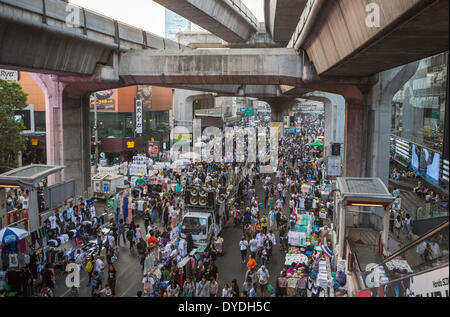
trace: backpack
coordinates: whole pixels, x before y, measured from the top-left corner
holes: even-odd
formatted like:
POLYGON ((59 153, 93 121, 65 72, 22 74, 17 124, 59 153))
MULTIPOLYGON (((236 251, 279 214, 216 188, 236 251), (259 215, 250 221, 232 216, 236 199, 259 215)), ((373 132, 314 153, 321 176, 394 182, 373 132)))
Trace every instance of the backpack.
POLYGON ((93 265, 92 261, 88 261, 87 265, 86 263, 85 271, 89 273, 91 273, 93 270, 93 265))

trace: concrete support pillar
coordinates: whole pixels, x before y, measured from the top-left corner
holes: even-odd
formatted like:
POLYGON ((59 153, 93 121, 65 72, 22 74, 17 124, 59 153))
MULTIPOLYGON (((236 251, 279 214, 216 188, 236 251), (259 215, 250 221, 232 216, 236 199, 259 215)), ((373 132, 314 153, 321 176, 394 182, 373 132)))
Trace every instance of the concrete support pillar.
POLYGON ((28 224, 28 231, 31 232, 36 231, 39 227, 39 207, 37 197, 37 189, 33 187, 34 188, 28 188, 29 192, 28 198, 29 198, 28 224))
POLYGON ((89 94, 73 93, 72 95, 67 87, 63 92, 62 97, 63 113, 62 117, 64 152, 65 180, 75 179, 77 186, 77 195, 88 197, 91 195, 90 172, 90 155, 91 145, 90 134, 89 115, 90 111, 89 98, 89 94))
POLYGON ((363 145, 364 117, 363 104, 356 100, 348 99, 346 100, 345 119, 345 129, 344 154, 344 160, 343 175, 346 177, 360 177, 361 175, 363 145))
POLYGON ((288 115, 289 117, 290 111, 292 108, 292 101, 287 102, 289 103, 281 103, 273 104, 275 103, 270 104, 271 110, 271 121, 274 122, 283 122, 283 118, 288 115))
POLYGON ((345 223, 346 207, 341 204, 343 203, 339 203, 338 205, 339 219, 339 239, 338 243, 339 247, 339 254, 338 259, 343 259, 345 255, 344 254, 345 234, 345 223))
POLYGON ((383 219, 383 227, 382 238, 383 248, 387 248, 388 244, 389 232, 390 216, 390 212, 388 208, 384 208, 383 219))
MULTIPOLYGON (((324 104, 325 118, 324 146, 325 156, 331 156, 331 143, 344 143, 345 129, 345 100, 343 96, 336 94, 318 91, 314 91, 305 95, 304 97, 310 100, 319 101, 324 104)), ((341 151, 341 156, 343 159, 343 151, 341 151)))
MULTIPOLYGON (((63 152, 63 138, 62 115, 62 91, 64 90, 65 84, 59 81, 58 76, 32 73, 32 77, 40 87, 44 93, 46 109, 46 152, 47 164, 52 165, 63 165, 64 159, 63 152)), ((61 182, 64 177, 64 171, 48 176, 48 185, 52 185, 61 182)))
POLYGON ((392 101, 394 96, 407 81, 414 75, 418 68, 419 62, 413 62, 378 74, 378 81, 370 90, 366 95, 365 102, 367 106, 367 118, 365 127, 367 132, 366 152, 367 154, 364 169, 364 175, 368 177, 380 177, 387 187, 388 186, 389 176, 389 161, 390 151, 389 153, 392 116, 392 101))

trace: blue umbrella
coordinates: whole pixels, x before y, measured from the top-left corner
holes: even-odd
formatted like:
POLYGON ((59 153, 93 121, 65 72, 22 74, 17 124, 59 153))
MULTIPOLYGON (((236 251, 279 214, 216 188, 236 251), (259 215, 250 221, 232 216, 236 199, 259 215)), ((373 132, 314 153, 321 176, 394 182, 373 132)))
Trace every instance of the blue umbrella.
POLYGON ((4 245, 6 244, 10 244, 21 240, 29 236, 29 232, 28 232, 24 229, 20 227, 7 227, 0 230, 0 244, 4 245))

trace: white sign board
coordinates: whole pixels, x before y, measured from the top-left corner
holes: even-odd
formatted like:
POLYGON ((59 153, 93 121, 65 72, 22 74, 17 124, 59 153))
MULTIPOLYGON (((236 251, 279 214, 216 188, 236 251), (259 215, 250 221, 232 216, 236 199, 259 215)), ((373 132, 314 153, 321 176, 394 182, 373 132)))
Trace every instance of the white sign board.
POLYGON ((136 133, 142 134, 142 122, 143 112, 142 101, 138 100, 136 102, 136 133))
POLYGON ((327 175, 330 176, 341 176, 342 173, 341 168, 341 157, 339 156, 328 156, 327 159, 327 175))
POLYGON ((0 79, 2 79, 8 81, 18 81, 19 79, 19 72, 14 70, 12 70, 0 69, 0 79))

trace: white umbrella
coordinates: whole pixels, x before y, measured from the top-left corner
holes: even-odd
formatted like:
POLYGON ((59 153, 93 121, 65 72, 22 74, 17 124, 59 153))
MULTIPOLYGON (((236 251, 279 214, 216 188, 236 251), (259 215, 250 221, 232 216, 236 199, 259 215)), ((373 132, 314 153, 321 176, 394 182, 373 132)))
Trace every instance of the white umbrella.
POLYGON ((20 227, 7 227, 0 230, 0 244, 4 245, 7 244, 13 243, 21 240, 29 236, 29 232, 24 229, 20 227))

